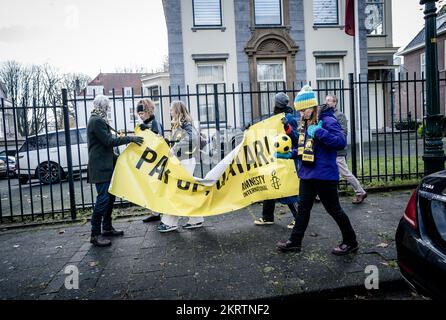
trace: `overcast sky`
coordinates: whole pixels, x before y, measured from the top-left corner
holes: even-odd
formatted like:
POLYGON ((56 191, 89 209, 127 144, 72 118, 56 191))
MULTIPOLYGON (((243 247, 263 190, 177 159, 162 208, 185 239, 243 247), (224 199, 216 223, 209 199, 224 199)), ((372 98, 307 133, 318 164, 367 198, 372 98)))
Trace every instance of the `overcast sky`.
MULTIPOLYGON (((47 62, 66 72, 83 72, 94 78, 99 72, 114 72, 116 68, 142 66, 149 70, 161 67, 163 58, 167 53, 167 33, 161 0, 127 0, 123 1, 99 0, 0 0, 0 61, 12 59, 25 63, 36 64, 47 62)), ((393 0, 393 22, 394 46, 398 47, 405 46, 424 25, 423 14, 418 0, 393 0)))

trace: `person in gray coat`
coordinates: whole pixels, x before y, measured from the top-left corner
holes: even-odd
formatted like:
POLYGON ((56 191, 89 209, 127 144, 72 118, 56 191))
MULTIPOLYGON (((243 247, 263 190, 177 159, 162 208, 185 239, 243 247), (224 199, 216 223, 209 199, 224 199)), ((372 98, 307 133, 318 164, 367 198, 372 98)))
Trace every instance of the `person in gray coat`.
MULTIPOLYGON (((352 173, 349 169, 346 162, 347 150, 347 145, 346 148, 342 150, 337 152, 337 163, 340 174, 351 184, 355 192, 356 196, 352 203, 354 204, 358 204, 362 203, 367 196, 367 194, 356 177, 352 173)), ((337 108, 337 97, 334 95, 327 95, 325 100, 326 104, 332 107, 335 111, 335 116, 343 131, 345 136, 347 136, 348 132, 347 120, 345 115, 337 108)))
POLYGON ((109 108, 109 99, 103 95, 97 95, 93 102, 93 109, 87 125, 88 161, 88 170, 87 179, 88 183, 95 184, 97 195, 96 201, 94 205, 91 221, 91 235, 90 242, 94 245, 100 247, 109 246, 112 242, 99 236, 121 236, 125 232, 116 230, 112 227, 112 220, 111 216, 115 197, 108 192, 117 158, 113 148, 117 146, 127 144, 131 142, 141 145, 143 142, 143 137, 135 136, 115 137, 110 131, 111 127, 108 123, 107 115, 109 108), (101 223, 102 225, 102 234, 101 231, 101 223))

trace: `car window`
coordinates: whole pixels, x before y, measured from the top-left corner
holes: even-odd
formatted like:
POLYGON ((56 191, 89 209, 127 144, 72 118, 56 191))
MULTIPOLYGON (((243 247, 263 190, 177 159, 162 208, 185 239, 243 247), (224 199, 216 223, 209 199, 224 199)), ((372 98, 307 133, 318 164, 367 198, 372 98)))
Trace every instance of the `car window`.
POLYGON ((65 141, 65 136, 64 132, 56 132, 48 135, 48 144, 49 148, 61 147, 66 145, 65 141))
POLYGON ((86 128, 82 128, 84 129, 79 129, 80 143, 87 143, 87 132, 86 128))
POLYGON ((78 136, 80 139, 80 134, 78 130, 71 130, 70 133, 71 145, 77 145, 78 143, 78 139, 79 141, 78 136))
POLYGON ((23 152, 32 151, 36 149, 36 137, 29 137, 24 143, 19 150, 19 152, 23 152))

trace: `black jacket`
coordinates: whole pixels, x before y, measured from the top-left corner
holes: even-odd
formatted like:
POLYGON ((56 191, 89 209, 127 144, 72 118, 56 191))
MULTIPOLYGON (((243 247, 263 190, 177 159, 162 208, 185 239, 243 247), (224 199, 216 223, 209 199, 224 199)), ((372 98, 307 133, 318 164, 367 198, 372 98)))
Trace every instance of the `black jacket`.
POLYGON ((117 157, 113 150, 113 147, 130 143, 130 137, 117 137, 111 134, 109 125, 100 117, 96 115, 92 115, 89 119, 87 127, 88 158, 89 156, 88 165, 88 170, 87 181, 90 183, 103 183, 110 182, 113 172, 117 157))
POLYGON ((162 135, 164 134, 162 125, 157 121, 154 115, 153 115, 148 119, 146 119, 143 123, 147 126, 148 126, 150 130, 156 134, 162 135))

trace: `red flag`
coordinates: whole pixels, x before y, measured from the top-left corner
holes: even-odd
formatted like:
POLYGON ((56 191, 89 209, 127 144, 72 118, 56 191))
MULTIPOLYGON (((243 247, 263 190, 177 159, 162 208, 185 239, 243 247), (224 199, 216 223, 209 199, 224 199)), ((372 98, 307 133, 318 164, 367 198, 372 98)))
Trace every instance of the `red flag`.
POLYGON ((345 21, 345 33, 351 36, 355 36, 355 23, 354 4, 355 0, 346 0, 346 4, 345 21))

